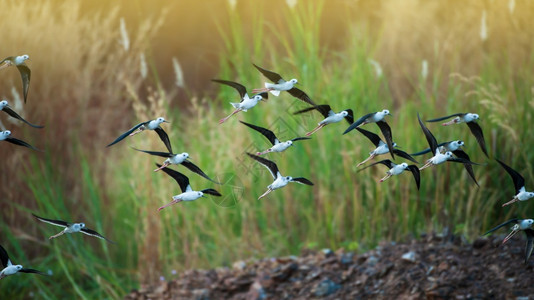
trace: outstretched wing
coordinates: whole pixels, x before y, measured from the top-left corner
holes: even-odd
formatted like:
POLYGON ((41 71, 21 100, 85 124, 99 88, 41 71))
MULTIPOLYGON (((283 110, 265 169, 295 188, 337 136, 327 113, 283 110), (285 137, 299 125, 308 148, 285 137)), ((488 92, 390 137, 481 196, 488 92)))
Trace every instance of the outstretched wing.
POLYGON ((285 82, 280 75, 276 73, 262 68, 254 64, 253 64, 264 76, 273 82, 277 83, 281 83, 285 82))
POLYGON ((307 103, 314 106, 316 105, 306 93, 301 90, 297 88, 292 88, 287 92, 290 94, 294 97, 307 103))
POLYGON ((20 270, 19 271, 19 272, 26 273, 33 273, 45 276, 50 276, 52 275, 33 269, 24 268, 20 270))
POLYGON ((433 155, 435 155, 438 147, 438 144, 435 138, 430 131, 424 124, 420 118, 419 113, 417 115, 420 126, 426 138, 433 155))
MULTIPOLYGON (((475 177, 472 165, 470 164, 464 164, 464 167, 470 176, 477 186, 479 186, 479 185, 475 177)), ((459 158, 465 159, 470 161, 470 159, 468 155, 463 150, 459 149, 456 150, 452 153, 457 156, 459 158)))
POLYGON ((370 113, 363 116, 358 119, 347 128, 343 134, 345 134, 356 128, 362 124, 366 119, 376 113, 370 113))
POLYGON ((7 267, 8 267, 9 261, 9 257, 7 252, 0 244, 0 260, 4 268, 7 267))
POLYGON ((152 155, 161 157, 165 157, 169 158, 173 156, 175 154, 166 152, 160 152, 152 151, 142 150, 132 147, 135 150, 146 153, 152 155))
POLYGON ((264 158, 254 155, 250 153, 247 153, 247 155, 257 161, 264 166, 269 170, 274 179, 276 179, 279 172, 277 165, 274 162, 264 158))
POLYGON ((259 132, 263 135, 270 141, 272 145, 275 145, 279 141, 273 132, 265 128, 261 127, 248 123, 242 121, 238 121, 245 125, 259 132))
POLYGON ((181 163, 184 167, 185 167, 189 169, 191 171, 203 177, 208 180, 213 182, 217 184, 222 184, 219 182, 215 181, 205 174, 200 168, 190 161, 186 160, 181 163))
POLYGON ((290 140, 294 142, 295 141, 305 140, 312 139, 309 137, 298 137, 290 140))
POLYGON ((157 127, 155 130, 156 132, 160 138, 164 143, 169 152, 171 153, 173 152, 172 149, 171 143, 168 136, 164 130, 160 127, 157 127))
POLYGON ((356 128, 356 130, 357 130, 365 136, 377 147, 383 142, 378 135, 364 129, 360 128, 356 128))
POLYGON ((458 113, 454 114, 438 118, 429 120, 426 120, 426 122, 436 122, 441 121, 454 117, 462 116, 466 114, 464 113, 458 113))
POLYGON ((333 113, 329 105, 318 105, 316 106, 310 107, 296 112, 293 114, 299 114, 307 112, 314 110, 320 111, 319 112, 326 118, 332 113, 333 113))
POLYGON ((49 219, 40 217, 32 213, 32 215, 40 221, 46 223, 51 224, 57 226, 64 227, 68 227, 70 224, 67 222, 60 220, 49 219))
POLYGON ((474 121, 465 123, 468 125, 468 126, 471 132, 475 137, 482 150, 487 157, 489 157, 487 151, 485 141, 482 130, 478 123, 474 121))
POLYGON ((201 191, 202 193, 211 195, 216 196, 222 196, 219 192, 214 189, 205 189, 201 191))
POLYGON ((23 141, 15 138, 9 137, 4 140, 6 141, 13 144, 26 147, 36 151, 42 151, 38 149, 23 141))
POLYGON ((30 81, 31 75, 31 71, 27 65, 23 63, 16 66, 19 71, 22 79, 23 89, 24 101, 26 104, 27 97, 30 81))
POLYGON ((498 161, 502 167, 506 170, 513 180, 516 192, 517 193, 524 187, 525 183, 525 181, 521 174, 516 171, 498 159, 496 159, 497 163, 498 161))
POLYGON ((352 109, 346 109, 345 112, 346 110, 348 114, 345 118, 349 124, 352 124, 354 122, 354 118, 353 111, 352 109))
POLYGON ((394 149, 393 152, 397 155, 401 157, 409 160, 413 162, 418 164, 419 162, 414 159, 411 155, 403 151, 398 149, 394 149))
POLYGON ((521 219, 515 218, 513 218, 491 229, 485 233, 483 234, 486 235, 487 235, 499 229, 512 223, 518 224, 517 223, 522 220, 521 219))
POLYGON ((390 169, 391 169, 397 164, 394 164, 391 160, 387 159, 379 161, 378 161, 371 164, 359 170, 358 172, 366 169, 373 166, 378 164, 382 164, 386 166, 390 169))
POLYGON ((148 122, 143 122, 136 125, 127 131, 122 134, 114 141, 108 145, 106 146, 109 147, 119 142, 129 135, 137 129, 142 126, 145 125, 151 121, 146 121, 148 122))
MULTIPOLYGON (((182 192, 186 192, 190 190, 192 190, 190 186, 188 177, 181 173, 172 169, 166 167, 162 169, 165 173, 172 177, 179 185, 182 191, 182 192)), ((160 164, 156 164, 158 168, 162 168, 160 164)))
POLYGON ((416 185, 419 191, 420 185, 420 172, 419 168, 415 165, 409 165, 408 168, 408 170, 412 173, 416 183, 416 185))
POLYGON ((525 229, 524 231, 527 237, 527 241, 525 249, 525 259, 524 263, 526 264, 532 254, 534 246, 534 230, 530 229, 525 229))
POLYGON ((393 159, 394 159, 394 150, 392 138, 392 134, 390 126, 384 121, 380 121, 376 122, 377 125, 380 129, 382 133, 385 138, 386 142, 388 146, 389 151, 393 159))
POLYGON ((82 228, 81 231, 83 233, 87 235, 93 236, 104 240, 110 243, 114 244, 116 243, 112 241, 103 236, 97 232, 91 229, 86 228, 82 228))
POLYGON ((44 126, 36 125, 30 123, 23 118, 17 113, 14 111, 8 106, 7 106, 2 109, 2 110, 6 112, 8 115, 21 121, 27 124, 32 127, 37 128, 44 128, 44 126))
POLYGON ((302 184, 313 186, 314 184, 309 180, 305 178, 301 177, 296 177, 298 178, 292 178, 291 182, 296 182, 302 184))
POLYGON ((247 93, 246 87, 236 82, 224 80, 216 79, 212 79, 212 81, 232 87, 237 90, 242 100, 244 98, 247 93))

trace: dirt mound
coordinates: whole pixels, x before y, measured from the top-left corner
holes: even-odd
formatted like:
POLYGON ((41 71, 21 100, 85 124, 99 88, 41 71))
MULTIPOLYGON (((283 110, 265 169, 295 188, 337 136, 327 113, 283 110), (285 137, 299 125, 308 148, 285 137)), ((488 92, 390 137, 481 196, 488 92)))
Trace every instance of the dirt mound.
POLYGON ((456 236, 447 236, 431 235, 406 243, 398 244, 392 243, 384 244, 369 252, 359 255, 341 250, 334 252, 328 250, 318 251, 304 251, 300 257, 288 257, 248 262, 235 262, 232 268, 222 268, 214 270, 190 270, 178 275, 178 279, 149 286, 131 292, 125 299, 197 299, 201 300, 218 299, 366 299, 449 299, 524 299, 534 296, 534 258, 524 265, 525 238, 522 234, 504 245, 500 245, 502 237, 479 238, 471 244, 456 236))

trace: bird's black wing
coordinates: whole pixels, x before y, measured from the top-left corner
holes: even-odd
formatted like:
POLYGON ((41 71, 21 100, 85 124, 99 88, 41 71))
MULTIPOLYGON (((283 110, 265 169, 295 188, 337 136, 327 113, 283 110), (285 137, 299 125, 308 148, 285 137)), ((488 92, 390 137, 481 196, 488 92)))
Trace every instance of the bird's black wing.
POLYGON ((247 154, 247 155, 257 161, 264 166, 269 170, 274 179, 276 179, 279 172, 277 165, 274 162, 264 158, 248 153, 247 154))
POLYGON ((307 112, 314 110, 320 111, 319 112, 326 118, 329 116, 332 111, 329 105, 318 105, 316 106, 310 107, 296 112, 293 114, 299 114, 307 112))
POLYGON ((232 87, 237 90, 241 98, 241 102, 247 93, 246 87, 236 82, 224 80, 216 79, 212 79, 212 81, 232 87))
POLYGON ((132 149, 142 152, 152 155, 161 157, 165 157, 169 158, 174 156, 174 154, 172 153, 164 152, 160 152, 152 151, 142 150, 132 147, 132 149))
POLYGON ((97 232, 91 229, 86 228, 82 228, 81 231, 83 233, 87 235, 93 236, 104 240, 110 243, 114 244, 116 243, 112 241, 103 236, 97 232))
POLYGON ((386 166, 390 169, 397 165, 391 161, 392 160, 386 159, 384 160, 380 160, 382 161, 375 162, 359 170, 358 172, 366 169, 373 166, 378 164, 382 164, 386 166))
POLYGON ((475 165, 481 165, 481 164, 473 162, 469 160, 462 158, 456 157, 451 158, 447 159, 448 162, 453 162, 466 164, 475 165))
POLYGON ((40 221, 51 224, 57 226, 64 227, 68 227, 70 224, 67 222, 60 220, 49 219, 40 217, 32 213, 32 215, 40 221))
POLYGON ((202 193, 211 195, 216 196, 222 196, 219 192, 214 189, 205 189, 201 191, 202 193))
POLYGON ((143 122, 136 125, 127 131, 122 134, 114 141, 108 145, 106 146, 109 147, 119 142, 129 135, 137 129, 142 126, 145 125, 151 121, 146 121, 148 122, 143 122))
POLYGON ((280 75, 276 73, 262 68, 254 64, 253 64, 263 75, 273 82, 277 83, 281 83, 285 82, 280 75))
POLYGON ((8 266, 9 257, 6 250, 0 244, 0 260, 4 268, 8 266))
POLYGON ((8 115, 21 121, 27 124, 32 127, 37 128, 44 128, 44 126, 36 125, 30 123, 23 118, 17 113, 14 111, 8 106, 7 106, 2 109, 2 110, 6 112, 8 115))
POLYGON ((38 149, 23 141, 15 138, 9 137, 4 140, 6 141, 13 144, 26 147, 36 151, 42 151, 38 149))
POLYGON ((419 114, 417 114, 419 123, 422 130, 426 138, 431 150, 432 150, 432 154, 435 155, 438 147, 438 145, 437 141, 430 131, 424 124, 420 118, 419 114))
POLYGON ((515 218, 513 218, 491 229, 485 233, 483 234, 486 235, 487 235, 503 227, 512 223, 518 224, 517 223, 522 220, 521 219, 515 218))
POLYGON ((352 124, 354 122, 354 118, 353 111, 352 109, 346 109, 345 112, 346 110, 348 114, 345 118, 349 124, 352 124))
POLYGON ((519 193, 520 189, 524 187, 525 185, 525 181, 521 174, 520 174, 516 171, 498 159, 496 159, 500 164, 508 173, 511 177, 513 181, 515 187, 516 193, 519 193))
POLYGON ((160 138, 164 143, 169 152, 171 153, 173 152, 172 149, 171 143, 168 136, 164 130, 160 127, 157 127, 155 130, 156 132, 160 138))
POLYGON ((454 114, 438 118, 429 120, 426 120, 426 122, 436 122, 441 121, 454 117, 462 116, 466 114, 464 113, 458 113, 454 114))
MULTIPOLYGON (((179 185, 182 191, 182 192, 186 192, 189 186, 190 189, 189 181, 188 177, 181 173, 177 171, 171 169, 167 167, 166 167, 162 169, 165 173, 172 177, 179 185)), ((162 168, 160 164, 156 164, 158 168, 162 168)))
POLYGON ((16 66, 19 71, 22 79, 23 89, 24 101, 26 104, 27 97, 30 81, 31 75, 31 71, 27 65, 25 64, 21 64, 16 66))
POLYGON ((357 130, 365 136, 377 147, 379 146, 382 141, 383 144, 383 142, 378 135, 364 129, 360 128, 356 128, 356 130, 357 130))
POLYGON ((475 137, 479 145, 486 156, 489 157, 488 155, 484 137, 482 130, 478 123, 474 121, 466 123, 469 128, 471 132, 475 137))
POLYGON ((185 167, 189 169, 191 171, 207 179, 208 180, 218 184, 222 184, 219 182, 215 181, 205 174, 200 168, 190 161, 186 160, 181 163, 184 167, 185 167))
MULTIPOLYGON (((429 148, 427 148, 423 150, 415 153, 411 154, 413 156, 417 156, 425 154, 430 152, 432 150, 429 148)), ((438 143, 438 148, 447 144, 451 142, 451 141, 447 142, 443 142, 439 144, 438 143)))
POLYGON ((315 106, 316 105, 306 93, 301 90, 297 88, 292 88, 287 92, 290 94, 294 97, 307 103, 313 106, 315 106))
MULTIPOLYGON (((475 177, 474 172, 472 166, 472 164, 464 164, 464 167, 470 176, 477 186, 479 186, 479 185, 475 177)), ((456 150, 452 153, 457 156, 459 158, 465 159, 470 161, 470 159, 468 155, 463 150, 459 149, 456 150)))
POLYGON ((385 139, 388 146, 389 151, 393 159, 394 159, 394 150, 392 138, 392 134, 390 126, 384 121, 378 121, 376 124, 380 129, 385 139))
POLYGON ((525 259, 524 263, 526 264, 532 254, 534 246, 534 230, 530 229, 525 229, 524 231, 527 237, 527 241, 525 249, 525 259))
POLYGON ((416 185, 419 191, 420 185, 420 172, 419 168, 415 165, 409 165, 408 168, 408 170, 412 173, 416 183, 416 185))
POLYGON ((301 177, 296 177, 298 178, 292 178, 291 182, 296 182, 302 184, 313 186, 314 184, 309 180, 305 178, 301 177))
POLYGON ((343 134, 345 134, 356 128, 362 124, 366 119, 376 113, 370 113, 361 117, 355 121, 347 128, 343 134))
POLYGON ((309 137, 298 137, 290 140, 294 142, 295 141, 305 140, 312 139, 309 137))
POLYGON ((411 155, 403 151, 398 149, 394 149, 393 152, 397 155, 401 157, 409 160, 415 163, 419 164, 419 162, 414 159, 411 155))
POLYGON ((45 276, 49 276, 51 275, 34 269, 22 268, 24 269, 19 270, 19 272, 26 273, 33 273, 45 276))
POLYGON ((261 127, 248 123, 242 121, 238 121, 245 125, 259 132, 263 135, 270 141, 272 145, 274 145, 279 141, 273 132, 265 128, 261 127))

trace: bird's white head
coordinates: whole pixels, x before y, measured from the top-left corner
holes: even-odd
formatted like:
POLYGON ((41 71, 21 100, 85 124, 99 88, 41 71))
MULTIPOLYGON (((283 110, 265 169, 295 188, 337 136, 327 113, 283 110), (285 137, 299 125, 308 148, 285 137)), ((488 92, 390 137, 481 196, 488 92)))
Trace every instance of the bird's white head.
POLYGON ((385 115, 391 115, 390 111, 386 109, 384 109, 383 111, 382 109, 382 114, 385 115))
POLYGON ((467 113, 464 117, 465 122, 470 122, 474 120, 478 120, 479 119, 479 115, 474 113, 467 113))
POLYGON ((298 83, 297 79, 290 79, 292 80, 288 81, 294 85, 298 83))
POLYGON ((252 100, 259 101, 263 100, 263 97, 260 95, 256 95, 252 98, 254 99, 252 100))
POLYGON ((157 122, 161 124, 162 123, 167 122, 165 123, 170 123, 163 118, 164 117, 160 117, 156 119, 157 122))
POLYGON ((453 157, 453 156, 452 152, 448 151, 444 154, 446 155, 448 159, 453 157))
POLYGON ((202 192, 197 192, 198 197, 204 197, 204 193, 202 192))
POLYGON ((348 111, 345 111, 345 110, 341 112, 341 115, 344 117, 348 116, 349 112, 348 114, 348 111))
POLYGON ((407 169, 408 168, 408 164, 407 163, 406 163, 399 164, 402 166, 402 168, 407 169))
POLYGON ((458 141, 454 141, 452 142, 454 146, 460 147, 465 145, 463 141, 461 140, 456 140, 458 141))
POLYGON ((290 176, 286 176, 285 179, 287 182, 292 181, 293 178, 290 176))
POLYGON ((17 272, 21 270, 22 268, 23 270, 23 266, 21 265, 15 265, 15 270, 16 268, 17 272))
POLYGON ((73 229, 78 231, 85 227, 85 224, 83 223, 77 223, 73 225, 73 229))
POLYGON ((293 141, 286 141, 285 143, 288 147, 293 145, 293 141))
POLYGON ((534 220, 532 219, 525 219, 521 221, 520 224, 521 229, 526 229, 531 228, 534 224, 534 220))
POLYGON ((8 105, 8 101, 7 100, 3 100, 1 101, 0 102, 0 110, 7 106, 8 105))
POLYGON ((398 146, 397 145, 394 141, 392 144, 392 145, 394 148, 398 146))
POLYGON ((26 55, 17 56, 15 59, 15 63, 16 65, 20 64, 29 59, 29 55, 25 54, 26 55))
POLYGON ((181 153, 180 156, 184 159, 185 159, 189 158, 189 154, 185 152, 183 153, 181 153))
POLYGON ((7 130, 3 131, 0 133, 4 138, 5 138, 11 135, 11 131, 7 130))

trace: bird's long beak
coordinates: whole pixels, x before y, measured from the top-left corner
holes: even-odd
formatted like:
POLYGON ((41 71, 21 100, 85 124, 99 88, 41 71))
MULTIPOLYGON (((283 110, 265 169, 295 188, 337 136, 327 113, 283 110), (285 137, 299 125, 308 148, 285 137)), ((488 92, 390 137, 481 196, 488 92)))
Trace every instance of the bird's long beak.
POLYGON ((388 115, 393 116, 391 113, 388 113, 388 115))
POLYGON ((165 120, 162 122, 167 123, 172 123, 170 122, 165 120))

